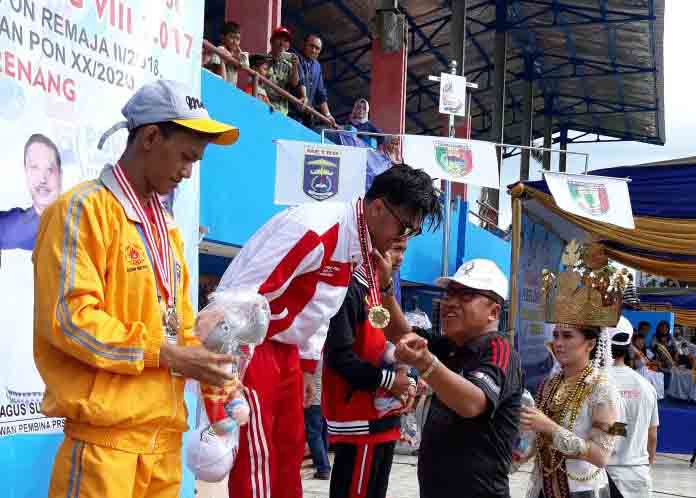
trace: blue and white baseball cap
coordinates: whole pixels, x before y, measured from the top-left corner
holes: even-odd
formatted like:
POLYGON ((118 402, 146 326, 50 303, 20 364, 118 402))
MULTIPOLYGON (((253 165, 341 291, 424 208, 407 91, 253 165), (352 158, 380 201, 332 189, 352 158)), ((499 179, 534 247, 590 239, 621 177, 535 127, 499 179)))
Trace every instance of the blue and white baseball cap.
POLYGON ((215 120, 210 117, 202 101, 194 95, 191 89, 182 83, 170 80, 158 80, 142 86, 128 101, 122 109, 122 113, 126 120, 119 123, 106 132, 100 141, 99 149, 108 137, 117 130, 126 127, 129 131, 141 126, 163 122, 172 122, 203 134, 218 135, 210 142, 221 145, 230 145, 236 142, 239 136, 238 128, 215 120))

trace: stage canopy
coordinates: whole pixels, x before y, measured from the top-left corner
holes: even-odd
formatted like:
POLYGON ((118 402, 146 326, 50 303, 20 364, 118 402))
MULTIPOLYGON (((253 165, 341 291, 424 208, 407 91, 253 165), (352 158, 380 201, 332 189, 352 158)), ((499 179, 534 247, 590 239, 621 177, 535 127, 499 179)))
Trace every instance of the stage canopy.
POLYGON ((696 281, 696 204, 693 200, 696 189, 696 156, 677 160, 593 171, 588 174, 631 179, 628 185, 636 228, 631 230, 595 221, 567 213, 557 207, 544 180, 540 181, 517 183, 509 188, 513 199, 522 199, 525 214, 536 220, 540 220, 565 241, 574 239, 585 241, 594 238, 603 244, 609 257, 618 262, 633 268, 682 281, 696 281))

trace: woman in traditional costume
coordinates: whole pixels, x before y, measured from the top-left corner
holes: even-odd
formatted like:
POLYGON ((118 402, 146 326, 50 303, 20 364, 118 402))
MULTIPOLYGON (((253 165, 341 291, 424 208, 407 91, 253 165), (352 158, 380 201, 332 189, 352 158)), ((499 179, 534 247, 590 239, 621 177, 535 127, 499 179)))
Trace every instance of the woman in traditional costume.
POLYGON ((612 363, 609 334, 605 327, 615 327, 620 316, 622 284, 620 274, 611 275, 606 269, 606 261, 594 262, 593 267, 579 260, 580 248, 571 242, 562 259, 567 269, 557 277, 545 271, 546 323, 554 323, 552 351, 560 368, 546 379, 537 391, 536 408, 524 407, 521 412, 521 430, 531 430, 537 433, 535 466, 527 498, 609 498, 608 478, 604 469, 611 456, 615 434, 620 431, 621 424, 616 424, 620 400, 618 392, 608 379, 606 370, 612 363))

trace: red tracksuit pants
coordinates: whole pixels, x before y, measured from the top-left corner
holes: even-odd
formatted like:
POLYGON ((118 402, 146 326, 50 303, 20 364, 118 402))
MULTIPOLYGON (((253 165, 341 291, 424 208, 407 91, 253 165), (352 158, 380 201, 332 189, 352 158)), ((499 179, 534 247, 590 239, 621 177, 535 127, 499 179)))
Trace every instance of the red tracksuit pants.
POLYGON ((240 432, 240 447, 229 480, 230 498, 302 498, 302 490, 300 472, 305 446, 303 399, 304 395, 302 374, 297 346, 267 340, 256 349, 244 377, 245 392, 251 409, 250 421, 240 432))

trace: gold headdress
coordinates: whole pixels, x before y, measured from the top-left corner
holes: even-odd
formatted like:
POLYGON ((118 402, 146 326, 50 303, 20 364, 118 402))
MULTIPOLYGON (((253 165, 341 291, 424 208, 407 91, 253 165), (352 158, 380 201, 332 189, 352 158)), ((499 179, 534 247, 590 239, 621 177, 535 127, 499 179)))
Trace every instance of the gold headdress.
POLYGON ((557 275, 547 270, 543 272, 544 315, 546 323, 563 323, 582 326, 615 327, 619 321, 622 302, 623 291, 627 281, 627 274, 625 270, 618 271, 608 264, 608 259, 601 245, 596 243, 592 243, 582 246, 573 240, 566 247, 561 261, 565 267, 564 271, 557 275))

